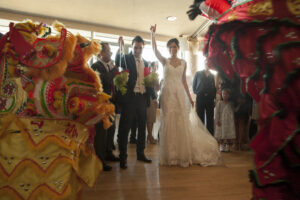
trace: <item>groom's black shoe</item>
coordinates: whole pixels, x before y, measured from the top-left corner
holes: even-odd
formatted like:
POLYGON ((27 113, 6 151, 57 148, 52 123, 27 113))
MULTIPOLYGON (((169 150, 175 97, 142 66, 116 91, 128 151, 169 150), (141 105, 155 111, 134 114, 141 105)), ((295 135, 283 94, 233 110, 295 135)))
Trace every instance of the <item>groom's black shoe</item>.
POLYGON ((130 144, 137 144, 137 140, 134 138, 130 138, 130 144))
POLYGON ((106 164, 103 164, 103 171, 111 171, 112 169, 112 167, 106 164))
POLYGON ((127 161, 123 160, 120 160, 120 168, 125 169, 127 169, 127 161))
POLYGON ((112 153, 110 155, 106 156, 106 161, 108 161, 117 162, 121 160, 112 153))
POLYGON ((142 161, 147 163, 151 163, 152 161, 153 160, 149 159, 144 155, 138 155, 137 158, 137 160, 142 161))

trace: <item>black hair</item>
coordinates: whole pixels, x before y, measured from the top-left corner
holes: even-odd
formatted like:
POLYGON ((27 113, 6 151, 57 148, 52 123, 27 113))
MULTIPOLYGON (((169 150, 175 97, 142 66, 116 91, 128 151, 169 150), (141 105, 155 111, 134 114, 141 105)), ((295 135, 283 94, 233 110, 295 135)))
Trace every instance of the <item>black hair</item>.
POLYGON ((175 43, 178 48, 180 48, 178 39, 177 38, 174 38, 170 39, 167 43, 167 47, 170 48, 168 47, 172 44, 170 43, 175 43))
POLYGON ((135 36, 133 40, 132 39, 132 44, 133 46, 134 42, 141 43, 143 43, 144 46, 144 41, 142 37, 140 36, 135 36))
POLYGON ((229 95, 229 101, 231 101, 233 99, 231 89, 227 87, 223 88, 221 90, 221 100, 223 100, 223 92, 227 92, 229 95))
POLYGON ((226 87, 224 88, 223 88, 221 92, 227 92, 231 97, 231 89, 227 87, 226 87))
POLYGON ((104 52, 106 50, 107 46, 106 45, 110 44, 106 42, 102 42, 100 43, 101 47, 101 52, 104 52))

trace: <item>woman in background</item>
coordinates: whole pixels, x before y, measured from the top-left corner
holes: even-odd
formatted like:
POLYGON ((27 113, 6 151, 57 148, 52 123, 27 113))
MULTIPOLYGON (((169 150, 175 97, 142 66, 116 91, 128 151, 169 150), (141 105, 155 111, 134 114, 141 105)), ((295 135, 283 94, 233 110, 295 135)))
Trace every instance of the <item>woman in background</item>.
MULTIPOLYGON (((156 120, 156 114, 158 106, 157 101, 155 101, 150 98, 150 104, 147 110, 147 133, 148 131, 147 139, 147 143, 154 144, 158 143, 156 142, 158 141, 154 139, 153 134, 153 127, 156 120)), ((156 72, 158 66, 156 62, 152 62, 151 64, 152 72, 156 72)), ((156 95, 157 97, 157 93, 159 89, 159 83, 157 82, 154 87, 156 95)))

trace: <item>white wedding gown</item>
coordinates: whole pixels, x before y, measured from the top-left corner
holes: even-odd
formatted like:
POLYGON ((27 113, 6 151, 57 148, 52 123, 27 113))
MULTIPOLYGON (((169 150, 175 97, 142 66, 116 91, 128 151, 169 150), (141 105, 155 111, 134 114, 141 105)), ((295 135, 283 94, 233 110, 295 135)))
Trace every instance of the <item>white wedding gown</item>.
POLYGON ((208 166, 220 164, 220 154, 217 141, 215 139, 207 130, 198 117, 194 109, 191 109, 187 102, 186 93, 182 81, 182 76, 184 71, 185 63, 183 59, 180 66, 175 67, 171 65, 168 59, 166 64, 164 67, 164 80, 161 92, 161 101, 162 115, 160 133, 160 165, 177 165, 183 167, 187 167, 193 164, 199 164, 203 166, 208 166))

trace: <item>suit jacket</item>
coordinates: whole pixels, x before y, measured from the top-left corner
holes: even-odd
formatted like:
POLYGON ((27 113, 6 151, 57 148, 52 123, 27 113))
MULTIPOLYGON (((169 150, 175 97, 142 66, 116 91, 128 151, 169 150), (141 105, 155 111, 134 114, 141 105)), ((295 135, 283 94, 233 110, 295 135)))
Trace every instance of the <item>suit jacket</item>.
POLYGON ((211 100, 215 99, 216 95, 216 89, 215 84, 214 77, 210 72, 209 76, 206 76, 205 71, 206 70, 202 70, 197 72, 196 73, 193 80, 193 90, 196 95, 199 95, 204 98, 211 100))
POLYGON ((107 69, 101 61, 98 61, 91 66, 91 67, 94 71, 98 72, 100 77, 103 89, 104 92, 110 95, 114 94, 113 93, 114 88, 113 85, 113 79, 115 75, 115 71, 116 72, 119 70, 115 67, 113 67, 109 72, 107 69))
MULTIPOLYGON (((130 95, 131 97, 134 93, 134 89, 136 84, 137 79, 137 75, 136 62, 134 56, 131 51, 131 53, 121 57, 120 54, 117 54, 115 60, 115 64, 118 65, 119 65, 120 61, 120 59, 122 59, 121 65, 120 67, 124 70, 126 70, 125 61, 126 61, 127 68, 129 71, 129 78, 127 84, 127 92, 125 95, 121 95, 118 91, 117 94, 117 101, 120 103, 125 103, 129 101, 130 101, 130 95)), ((145 94, 147 98, 147 103, 149 106, 150 102, 150 98, 155 99, 157 98, 157 96, 153 87, 146 87, 146 92, 145 94)), ((145 67, 149 67, 148 62, 143 59, 142 59, 145 67)))

